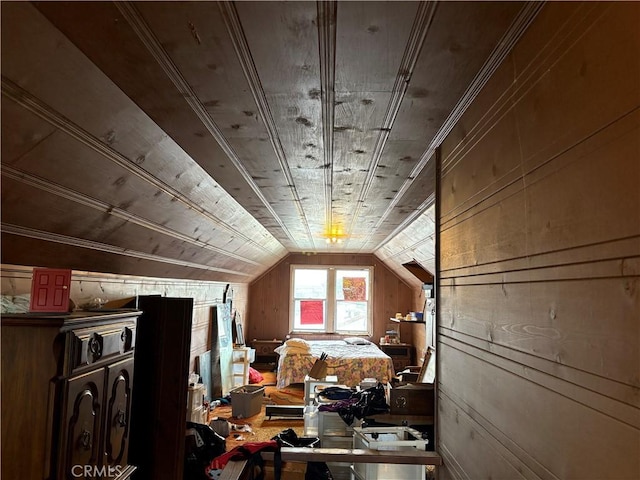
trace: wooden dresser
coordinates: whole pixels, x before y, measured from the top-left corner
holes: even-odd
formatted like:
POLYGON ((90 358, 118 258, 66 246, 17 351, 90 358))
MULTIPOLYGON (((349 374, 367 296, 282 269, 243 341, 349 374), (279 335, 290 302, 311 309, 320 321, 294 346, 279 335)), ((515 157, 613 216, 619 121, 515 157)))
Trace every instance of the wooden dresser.
POLYGON ((380 344, 379 347, 381 350, 392 358, 394 369, 396 373, 406 368, 407 366, 414 365, 413 360, 413 353, 414 349, 413 345, 402 343, 397 344, 380 344))
POLYGON ((128 479, 136 468, 128 464, 128 454, 137 318, 141 312, 134 310, 113 310, 98 312, 75 312, 71 314, 39 314, 3 315, 1 321, 2 427, 2 477, 7 479, 36 480, 64 480, 76 478, 111 478, 128 479))
POLYGON ((255 363, 263 367, 269 364, 274 370, 277 366, 278 360, 278 354, 273 350, 283 344, 283 340, 260 340, 254 339, 251 343, 251 347, 255 349, 255 363))

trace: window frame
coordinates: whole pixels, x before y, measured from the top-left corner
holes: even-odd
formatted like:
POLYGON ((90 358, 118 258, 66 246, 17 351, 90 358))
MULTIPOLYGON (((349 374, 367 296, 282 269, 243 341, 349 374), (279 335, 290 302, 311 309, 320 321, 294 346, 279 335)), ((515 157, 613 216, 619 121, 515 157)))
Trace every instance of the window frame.
POLYGON ((290 264, 289 318, 289 330, 291 333, 306 334, 329 334, 371 336, 373 331, 373 283, 374 267, 370 265, 316 265, 290 264), (337 330, 335 317, 337 309, 336 288, 336 283, 337 271, 368 271, 366 302, 367 306, 367 321, 366 330, 337 330), (324 300, 326 304, 325 319, 325 324, 323 329, 304 329, 295 327, 295 274, 296 270, 313 270, 327 271, 327 294, 324 300))

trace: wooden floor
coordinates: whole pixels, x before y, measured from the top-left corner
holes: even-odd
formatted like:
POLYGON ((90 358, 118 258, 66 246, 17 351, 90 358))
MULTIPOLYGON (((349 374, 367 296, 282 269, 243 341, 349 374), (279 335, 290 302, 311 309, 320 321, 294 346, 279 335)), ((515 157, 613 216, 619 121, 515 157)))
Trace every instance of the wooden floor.
POLYGON ((224 405, 216 408, 209 413, 209 421, 217 417, 227 419, 230 423, 241 427, 247 425, 251 428, 252 432, 236 431, 231 431, 229 437, 226 438, 227 446, 227 451, 246 442, 260 442, 269 440, 282 431, 292 427, 299 436, 303 435, 304 423, 302 418, 287 418, 278 416, 266 417, 266 406, 274 404, 287 406, 292 405, 303 405, 304 388, 302 384, 289 386, 280 390, 276 388, 276 372, 270 371, 260 371, 264 378, 260 384, 265 387, 263 402, 260 412, 253 416, 245 418, 237 418, 232 416, 232 405, 224 405))
POLYGON ((303 430, 304 424, 301 418, 266 417, 265 412, 266 404, 263 404, 260 413, 251 417, 241 419, 233 417, 231 413, 231 406, 222 406, 215 409, 210 413, 210 420, 217 417, 224 418, 228 420, 232 425, 236 425, 240 427, 247 426, 251 427, 251 432, 237 431, 232 430, 227 438, 227 450, 247 442, 260 442, 269 440, 278 433, 289 428, 294 429, 299 436, 303 436, 303 430))

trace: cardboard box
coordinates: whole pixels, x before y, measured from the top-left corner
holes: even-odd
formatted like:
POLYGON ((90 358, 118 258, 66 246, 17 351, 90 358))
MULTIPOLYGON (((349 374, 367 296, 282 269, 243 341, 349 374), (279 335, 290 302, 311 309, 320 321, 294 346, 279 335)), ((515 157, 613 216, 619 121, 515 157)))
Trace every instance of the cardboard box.
POLYGON ((390 390, 390 414, 434 416, 434 389, 433 384, 421 383, 410 383, 390 390))
POLYGON ((232 416, 238 418, 245 418, 253 416, 260 413, 262 407, 265 388, 259 385, 245 385, 231 390, 230 393, 232 409, 232 416))

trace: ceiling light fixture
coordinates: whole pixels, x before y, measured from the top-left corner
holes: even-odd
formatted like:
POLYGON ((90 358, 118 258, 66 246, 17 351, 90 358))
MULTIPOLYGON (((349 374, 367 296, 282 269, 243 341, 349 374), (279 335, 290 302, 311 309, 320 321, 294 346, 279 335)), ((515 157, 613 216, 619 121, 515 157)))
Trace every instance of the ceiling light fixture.
POLYGON ((332 226, 332 227, 326 230, 324 236, 327 244, 337 244, 341 243, 346 236, 343 231, 341 227, 332 226))

